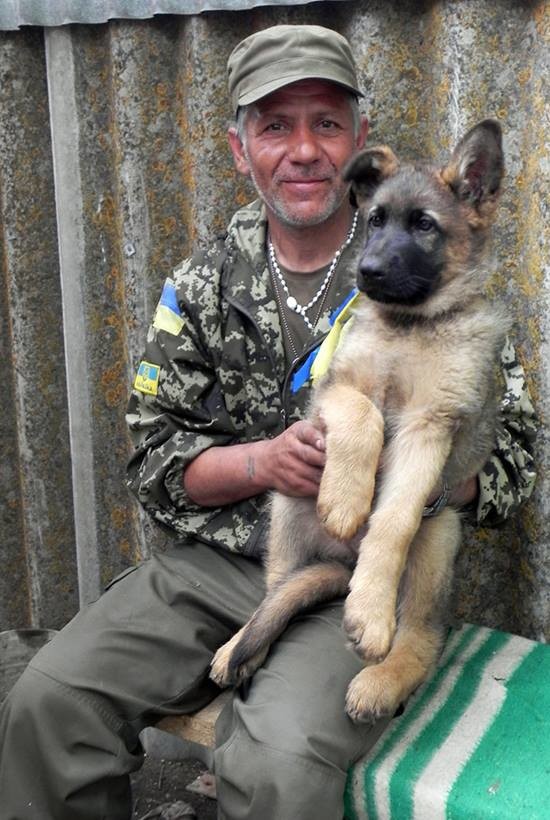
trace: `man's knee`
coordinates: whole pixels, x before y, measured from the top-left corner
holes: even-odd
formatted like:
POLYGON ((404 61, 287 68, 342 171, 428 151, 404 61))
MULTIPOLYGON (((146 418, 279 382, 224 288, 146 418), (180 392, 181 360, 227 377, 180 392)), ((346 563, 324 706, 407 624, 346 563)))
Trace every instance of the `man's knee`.
POLYGON ((132 726, 123 723, 101 696, 71 687, 36 669, 28 667, 5 700, 0 716, 0 787, 3 817, 31 820, 72 820, 96 817, 125 818, 130 815, 130 794, 128 774, 142 763, 142 751, 132 726))
POLYGON ((236 733, 215 752, 215 771, 221 816, 237 820, 252 816, 270 819, 297 817, 305 820, 335 820, 343 808, 343 796, 347 773, 329 762, 321 759, 307 744, 293 744, 293 748, 281 749, 255 740, 241 733, 236 733))
POLYGON ((31 668, 27 667, 9 693, 2 708, 2 713, 4 720, 8 720, 10 724, 14 722, 24 725, 33 724, 52 712, 56 713, 62 708, 61 703, 62 698, 58 686, 54 681, 31 668))
POLYGON ((2 708, 2 734, 11 748, 26 744, 32 738, 33 746, 38 747, 43 744, 46 749, 54 740, 67 748, 72 743, 78 744, 86 738, 92 742, 94 734, 116 737, 117 746, 121 736, 127 733, 125 725, 108 702, 100 695, 78 690, 29 665, 23 673, 10 692, 2 708))

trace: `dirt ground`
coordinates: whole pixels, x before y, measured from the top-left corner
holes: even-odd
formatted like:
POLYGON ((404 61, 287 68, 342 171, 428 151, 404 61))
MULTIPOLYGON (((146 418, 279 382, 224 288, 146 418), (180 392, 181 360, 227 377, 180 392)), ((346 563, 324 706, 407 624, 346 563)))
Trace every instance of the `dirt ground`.
POLYGON ((175 761, 158 759, 146 755, 144 764, 141 770, 132 775, 133 813, 131 817, 140 820, 154 808, 162 804, 183 801, 191 805, 195 811, 197 820, 216 820, 217 808, 217 802, 210 798, 187 791, 186 786, 197 778, 205 769, 204 763, 194 760, 175 761))

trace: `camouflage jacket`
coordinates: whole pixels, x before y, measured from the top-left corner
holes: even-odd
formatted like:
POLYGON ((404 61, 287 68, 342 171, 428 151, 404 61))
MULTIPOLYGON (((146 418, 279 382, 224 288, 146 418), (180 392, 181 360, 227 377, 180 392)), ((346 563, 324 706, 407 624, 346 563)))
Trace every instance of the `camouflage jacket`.
MULTIPOLYGON (((267 493, 220 508, 198 507, 184 492, 183 475, 186 465, 207 448, 260 440, 278 435, 288 425, 304 417, 310 388, 308 380, 297 390, 295 373, 330 330, 329 315, 345 300, 353 284, 354 260, 361 248, 360 232, 342 256, 338 270, 340 277, 331 289, 310 346, 292 372, 287 372, 278 311, 271 288, 265 253, 266 219, 258 202, 239 210, 231 222, 226 236, 184 262, 167 281, 147 337, 147 344, 128 407, 127 420, 135 449, 128 466, 128 486, 152 517, 180 537, 191 537, 249 555, 261 554, 265 542, 267 493)), ((496 450, 480 476, 480 494, 477 513, 480 522, 496 523, 509 515, 530 493, 535 479, 530 445, 534 432, 534 416, 522 371, 511 346, 504 353, 505 392, 500 414, 496 450)))

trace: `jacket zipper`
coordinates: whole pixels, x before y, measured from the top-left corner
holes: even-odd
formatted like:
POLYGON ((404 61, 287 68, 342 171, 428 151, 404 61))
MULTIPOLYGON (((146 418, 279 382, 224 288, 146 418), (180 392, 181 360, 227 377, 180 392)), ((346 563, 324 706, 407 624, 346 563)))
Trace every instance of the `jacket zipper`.
MULTIPOLYGON (((268 358, 271 364, 274 375, 277 373, 277 366, 271 350, 268 345, 264 344, 265 340, 262 332, 254 317, 242 305, 226 294, 224 295, 228 303, 236 309, 250 321, 256 330, 267 353, 268 358)), ((281 391, 279 391, 279 395, 282 408, 283 406, 283 395, 281 391)), ((281 410, 281 417, 286 419, 286 414, 284 410, 281 410)))
POLYGON ((286 375, 283 385, 282 394, 282 403, 281 416, 284 420, 285 429, 289 413, 288 403, 290 396, 290 391, 289 389, 291 380, 298 366, 304 362, 313 350, 320 346, 328 334, 328 331, 321 336, 317 337, 292 363, 289 370, 286 375))
MULTIPOLYGON (((290 368, 285 376, 282 389, 279 394, 281 404, 280 415, 284 430, 286 429, 289 416, 289 409, 288 405, 290 394, 289 387, 291 379, 297 366, 301 364, 309 355, 312 351, 320 345, 328 334, 327 332, 313 341, 292 363, 290 368)), ((235 308, 251 322, 261 339, 272 367, 274 375, 277 371, 276 363, 269 346, 265 344, 265 340, 261 329, 252 314, 242 305, 231 297, 225 294, 226 301, 235 308)))

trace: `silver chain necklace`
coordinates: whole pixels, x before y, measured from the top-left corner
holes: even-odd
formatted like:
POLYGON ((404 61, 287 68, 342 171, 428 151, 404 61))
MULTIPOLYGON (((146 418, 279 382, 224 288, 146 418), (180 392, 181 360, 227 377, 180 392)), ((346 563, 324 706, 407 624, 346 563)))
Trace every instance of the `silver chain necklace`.
POLYGON ((290 293, 288 287, 276 258, 274 248, 271 239, 268 240, 268 251, 272 269, 277 276, 286 296, 286 304, 288 308, 302 317, 309 330, 313 332, 314 326, 306 314, 316 303, 322 296, 329 284, 335 271, 336 267, 341 256, 346 247, 350 244, 354 237, 358 219, 358 211, 355 211, 352 225, 346 239, 333 258, 326 275, 322 283, 317 291, 310 301, 305 305, 300 305, 297 301, 290 293))

